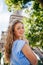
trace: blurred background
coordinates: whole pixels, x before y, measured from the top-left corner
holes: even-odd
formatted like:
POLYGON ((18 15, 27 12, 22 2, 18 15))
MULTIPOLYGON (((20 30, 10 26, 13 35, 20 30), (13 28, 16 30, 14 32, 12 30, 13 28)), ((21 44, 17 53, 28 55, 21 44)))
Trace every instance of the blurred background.
POLYGON ((15 12, 19 12, 20 16, 23 16, 23 19, 22 20, 24 24, 25 28, 25 35, 26 37, 29 41, 29 43, 32 49, 37 57, 39 61, 38 65, 43 65, 43 0, 0 0, 0 65, 10 65, 7 63, 5 63, 4 56, 4 45, 6 42, 7 31, 9 23, 9 19, 11 15, 14 16, 11 14, 15 14, 15 12), (21 15, 21 13, 22 13, 22 14, 21 15))

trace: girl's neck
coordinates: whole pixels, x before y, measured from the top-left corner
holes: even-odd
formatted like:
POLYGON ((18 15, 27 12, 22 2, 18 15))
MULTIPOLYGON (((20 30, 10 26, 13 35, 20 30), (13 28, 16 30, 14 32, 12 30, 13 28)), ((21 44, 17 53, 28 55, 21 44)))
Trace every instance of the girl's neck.
POLYGON ((19 37, 14 37, 14 41, 15 40, 21 39, 21 37, 17 38, 19 37))

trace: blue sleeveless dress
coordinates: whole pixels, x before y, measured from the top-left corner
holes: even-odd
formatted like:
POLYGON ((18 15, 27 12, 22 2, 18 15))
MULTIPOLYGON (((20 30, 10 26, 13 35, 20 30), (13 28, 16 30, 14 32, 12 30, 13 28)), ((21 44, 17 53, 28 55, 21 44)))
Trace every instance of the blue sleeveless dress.
POLYGON ((23 46, 25 45, 25 41, 23 40, 17 40, 13 42, 11 54, 10 61, 10 65, 30 65, 30 61, 26 58, 22 51, 23 46))

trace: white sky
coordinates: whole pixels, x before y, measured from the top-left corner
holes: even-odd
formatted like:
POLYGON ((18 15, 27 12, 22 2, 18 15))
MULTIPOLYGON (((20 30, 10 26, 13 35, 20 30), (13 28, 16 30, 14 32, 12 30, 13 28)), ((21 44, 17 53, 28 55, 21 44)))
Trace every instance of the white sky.
POLYGON ((8 12, 6 4, 5 5, 4 0, 0 0, 0 39, 1 37, 1 32, 7 30, 8 25, 9 21, 9 17, 11 13, 9 12, 8 12))

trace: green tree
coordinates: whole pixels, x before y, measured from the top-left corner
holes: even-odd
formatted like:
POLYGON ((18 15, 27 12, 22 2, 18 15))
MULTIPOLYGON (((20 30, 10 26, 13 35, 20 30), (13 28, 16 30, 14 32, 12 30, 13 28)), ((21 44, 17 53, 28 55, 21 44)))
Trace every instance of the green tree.
POLYGON ((33 1, 38 3, 35 3, 36 9, 39 3, 40 6, 40 3, 43 8, 43 0, 5 0, 6 5, 7 3, 8 9, 11 13, 12 9, 15 10, 19 10, 23 8, 24 8, 25 4, 29 2, 29 1, 33 1))
POLYGON ((28 40, 29 39, 30 40, 30 44, 33 46, 35 46, 43 48, 43 10, 39 9, 41 10, 34 10, 33 9, 31 14, 30 12, 32 11, 29 12, 30 14, 30 15, 29 19, 24 18, 24 24, 26 24, 25 27, 26 31, 25 34, 28 40))

